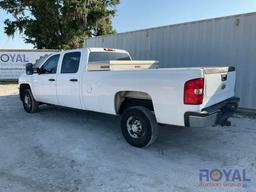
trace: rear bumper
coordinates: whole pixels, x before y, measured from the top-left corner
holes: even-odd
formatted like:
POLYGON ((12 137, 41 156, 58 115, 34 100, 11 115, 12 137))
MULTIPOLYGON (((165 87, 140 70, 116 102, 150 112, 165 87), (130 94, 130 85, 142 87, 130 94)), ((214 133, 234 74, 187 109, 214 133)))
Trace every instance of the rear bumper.
POLYGON ((212 126, 219 125, 217 124, 223 125, 232 114, 237 110, 240 99, 236 97, 233 97, 214 105, 213 106, 202 109, 202 112, 198 113, 199 112, 186 112, 184 116, 185 124, 186 127, 201 127, 212 126))

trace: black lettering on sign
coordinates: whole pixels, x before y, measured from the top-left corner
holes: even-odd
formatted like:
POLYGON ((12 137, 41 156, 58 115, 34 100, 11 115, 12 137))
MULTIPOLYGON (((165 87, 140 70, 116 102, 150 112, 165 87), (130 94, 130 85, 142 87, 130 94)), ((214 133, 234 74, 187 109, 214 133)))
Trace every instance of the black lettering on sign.
POLYGON ((25 57, 25 53, 23 56, 23 61, 25 62, 29 62, 28 58, 25 57))
POLYGON ((28 63, 29 61, 29 60, 26 56, 25 54, 0 54, 0 61, 3 62, 7 62, 18 63, 22 62, 24 63, 28 63))
POLYGON ((16 62, 14 61, 16 54, 11 54, 9 55, 10 57, 12 62, 16 62))
POLYGON ((9 56, 7 54, 3 54, 0 56, 0 60, 3 62, 8 62, 9 60, 9 56))
POLYGON ((22 62, 22 58, 21 55, 17 55, 16 62, 22 62))

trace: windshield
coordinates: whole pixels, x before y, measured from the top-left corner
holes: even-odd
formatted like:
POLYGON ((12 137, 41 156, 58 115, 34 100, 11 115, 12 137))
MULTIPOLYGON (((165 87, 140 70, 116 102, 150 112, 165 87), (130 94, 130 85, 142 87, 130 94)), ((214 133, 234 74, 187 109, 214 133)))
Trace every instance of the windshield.
POLYGON ((97 62, 101 61, 118 60, 129 60, 129 61, 131 60, 130 56, 126 53, 116 52, 91 52, 89 56, 89 62, 97 62))

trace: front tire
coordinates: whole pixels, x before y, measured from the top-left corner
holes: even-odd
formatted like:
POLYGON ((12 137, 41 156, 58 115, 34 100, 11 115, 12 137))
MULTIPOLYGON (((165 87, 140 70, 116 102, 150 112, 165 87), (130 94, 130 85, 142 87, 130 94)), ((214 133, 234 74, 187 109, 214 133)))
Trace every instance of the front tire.
POLYGON ((121 127, 122 133, 127 142, 133 146, 138 147, 143 147, 151 145, 157 138, 159 130, 159 127, 156 121, 154 114, 148 109, 144 107, 140 106, 134 106, 136 107, 131 107, 126 110, 123 114, 121 120, 121 127))
POLYGON ((36 101, 34 98, 30 89, 25 89, 27 90, 24 90, 23 98, 22 99, 24 110, 28 113, 33 113, 37 112, 39 107, 39 103, 37 102, 36 101))

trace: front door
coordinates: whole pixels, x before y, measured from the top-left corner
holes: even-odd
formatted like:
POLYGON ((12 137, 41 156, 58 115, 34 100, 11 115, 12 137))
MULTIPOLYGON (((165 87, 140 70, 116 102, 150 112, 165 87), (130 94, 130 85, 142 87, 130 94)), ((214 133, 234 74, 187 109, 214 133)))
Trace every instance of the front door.
POLYGON ((80 87, 81 83, 79 73, 80 60, 81 56, 81 52, 80 51, 76 51, 74 52, 68 52, 63 55, 63 58, 60 71, 57 77, 57 97, 60 105, 73 108, 81 109, 82 107, 80 97, 80 87))
POLYGON ((33 94, 36 100, 40 102, 52 104, 58 104, 57 100, 56 91, 56 73, 60 55, 58 54, 54 55, 47 59, 45 63, 41 66, 39 74, 34 74, 34 83, 33 87, 34 89, 34 93, 33 94))

